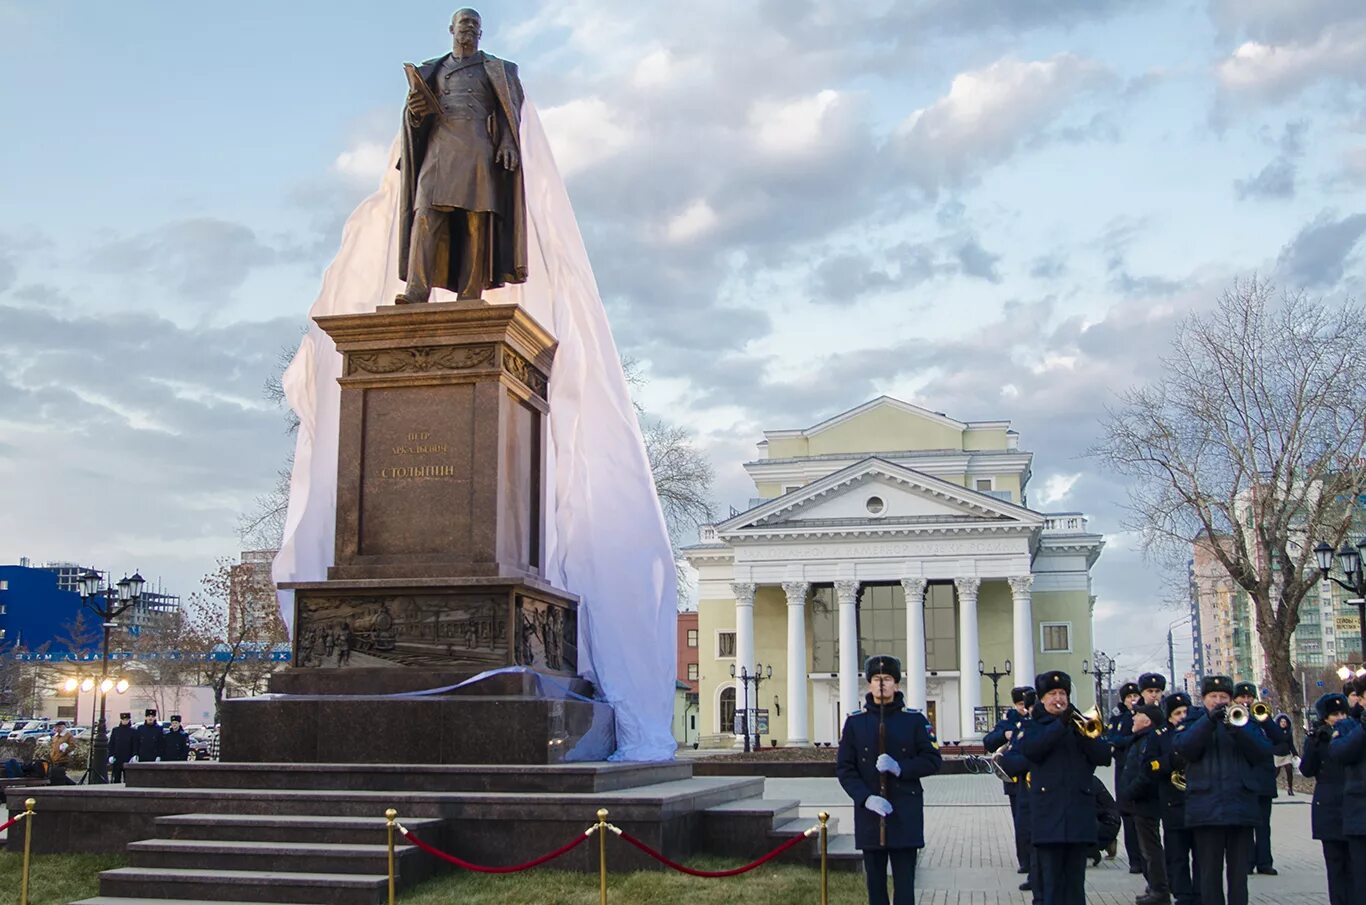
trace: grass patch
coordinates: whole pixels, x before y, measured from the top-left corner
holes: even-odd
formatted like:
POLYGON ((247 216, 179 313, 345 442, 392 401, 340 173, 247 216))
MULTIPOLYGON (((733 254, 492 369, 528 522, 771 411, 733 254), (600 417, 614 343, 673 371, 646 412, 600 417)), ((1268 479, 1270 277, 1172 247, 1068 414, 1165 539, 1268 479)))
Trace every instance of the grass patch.
MULTIPOLYGON (((799 905, 819 903, 819 870, 810 866, 770 864, 738 877, 714 879, 692 877, 671 871, 647 871, 611 874, 609 859, 608 905, 639 905, 643 903, 686 903, 690 905, 734 905, 738 902, 775 903, 799 905)), ((598 875, 538 869, 511 875, 484 875, 457 870, 426 881, 400 897, 402 905, 447 905, 458 902, 462 905, 599 905, 598 875)), ((861 873, 841 871, 830 873, 830 905, 862 905, 868 900, 861 873)), ((688 866, 711 870, 728 869, 744 862, 720 857, 700 857, 687 860, 688 866)))
MULTIPOLYGON (((122 854, 88 854, 49 854, 32 856, 29 893, 30 905, 62 905, 98 895, 98 875, 100 871, 125 866, 126 860, 122 854)), ((21 883, 22 853, 0 850, 0 896, 14 896, 9 901, 17 902, 21 883)))

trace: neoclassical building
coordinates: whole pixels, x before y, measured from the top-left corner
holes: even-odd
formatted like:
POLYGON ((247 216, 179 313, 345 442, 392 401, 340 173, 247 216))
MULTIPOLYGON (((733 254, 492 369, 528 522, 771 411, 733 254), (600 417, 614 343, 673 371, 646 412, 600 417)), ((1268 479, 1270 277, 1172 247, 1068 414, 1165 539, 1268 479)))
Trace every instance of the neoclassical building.
POLYGON ((1032 454, 1021 449, 1008 421, 964 422, 892 398, 881 397, 803 430, 765 431, 759 458, 744 465, 758 490, 748 509, 701 531, 700 542, 683 552, 698 574, 699 731, 705 744, 738 745, 736 713, 747 697, 764 746, 837 742, 844 715, 862 705, 862 663, 868 654, 890 652, 903 658, 907 703, 926 712, 942 740, 979 738, 990 718, 992 682, 978 671, 1011 671, 998 682, 1005 707, 1011 685, 1032 681, 1038 670, 1059 668, 1075 676, 1079 707, 1093 704, 1090 681, 1081 668, 1092 652, 1091 570, 1105 543, 1080 513, 1042 513, 1027 507, 1032 454), (757 665, 763 681, 745 689, 730 671, 754 673, 757 665))

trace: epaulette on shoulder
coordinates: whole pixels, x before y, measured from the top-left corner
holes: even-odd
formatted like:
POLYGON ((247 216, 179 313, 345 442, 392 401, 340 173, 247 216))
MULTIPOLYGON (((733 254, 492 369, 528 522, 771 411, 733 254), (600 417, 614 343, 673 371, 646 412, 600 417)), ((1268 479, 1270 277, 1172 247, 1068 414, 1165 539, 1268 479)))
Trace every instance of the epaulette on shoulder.
POLYGON ((915 708, 907 706, 903 708, 903 712, 912 713, 920 713, 920 711, 915 708))
POLYGON ((858 716, 864 713, 864 709, 860 708, 850 712, 848 715, 850 717, 858 716))

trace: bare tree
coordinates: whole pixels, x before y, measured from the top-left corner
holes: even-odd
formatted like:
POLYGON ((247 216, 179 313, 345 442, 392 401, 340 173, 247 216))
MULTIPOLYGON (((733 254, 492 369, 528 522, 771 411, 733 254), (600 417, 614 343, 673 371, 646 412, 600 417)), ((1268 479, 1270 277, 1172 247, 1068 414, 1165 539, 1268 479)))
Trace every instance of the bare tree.
MULTIPOLYGON (((250 509, 239 517, 238 534, 252 549, 278 549, 282 541, 287 512, 294 455, 292 449, 285 462, 276 473, 274 482, 270 490, 256 497, 250 509)), ((285 433, 290 436, 296 436, 300 422, 297 415, 288 404, 283 384, 283 375, 295 355, 296 347, 282 346, 277 352, 274 369, 264 382, 262 396, 282 410, 285 420, 285 433)))
POLYGON ((1125 391, 1103 421, 1102 438, 1090 453, 1130 480, 1128 528, 1141 532, 1146 553, 1160 560, 1165 553, 1184 562, 1195 543, 1203 543, 1252 602, 1262 649, 1280 701, 1298 701, 1289 645, 1298 623, 1300 602, 1320 581, 1312 549, 1318 538, 1337 545, 1352 527, 1357 497, 1366 485, 1366 430, 1354 394, 1366 378, 1366 340, 1361 329, 1363 311, 1353 302, 1333 307, 1299 293, 1283 293, 1255 278, 1233 283, 1210 313, 1192 315, 1182 322, 1154 382, 1125 391))
POLYGON ((288 639, 275 602, 275 590, 268 571, 223 559, 202 581, 201 590, 192 596, 190 617, 195 627, 205 683, 213 687, 216 715, 230 691, 241 690, 251 695, 261 691, 268 675, 285 664, 269 660, 272 647, 288 639))

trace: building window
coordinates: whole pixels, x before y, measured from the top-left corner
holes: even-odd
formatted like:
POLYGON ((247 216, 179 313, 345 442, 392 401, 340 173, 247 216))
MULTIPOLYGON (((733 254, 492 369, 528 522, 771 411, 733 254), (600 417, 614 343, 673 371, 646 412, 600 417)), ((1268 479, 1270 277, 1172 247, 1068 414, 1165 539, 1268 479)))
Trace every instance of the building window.
POLYGON ((686 644, 688 648, 698 648, 698 629, 687 629, 686 644))
POLYGON ((736 693, 734 686, 727 686, 720 691, 718 712, 719 718, 718 733, 735 733, 736 693))
POLYGON ((697 681, 699 678, 699 663, 687 663, 687 679, 690 681, 697 681))
POLYGON ((955 587, 952 582, 929 583, 926 589, 924 611, 926 647, 926 668, 932 671, 949 671, 959 669, 958 628, 958 604, 955 587))
POLYGON ((734 631, 718 631, 717 636, 717 658, 734 658, 736 655, 736 640, 734 631))
POLYGON ((887 652, 898 653, 906 649, 906 608, 903 589, 899 583, 894 585, 880 584, 864 584, 860 595, 857 612, 860 648, 859 662, 860 666, 873 654, 887 652))
POLYGON ((1041 623, 1041 650, 1045 653, 1070 653, 1072 649, 1071 644, 1071 622, 1058 622, 1058 623, 1041 623))
POLYGON ((993 484, 993 479, 990 478, 986 479, 976 479, 974 487, 978 492, 987 492, 994 489, 993 484))
POLYGON ((868 498, 865 505, 868 512, 873 515, 881 515, 885 509, 885 501, 880 497, 875 495, 868 498))

